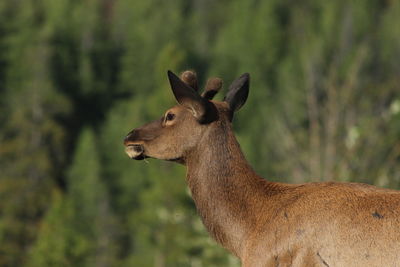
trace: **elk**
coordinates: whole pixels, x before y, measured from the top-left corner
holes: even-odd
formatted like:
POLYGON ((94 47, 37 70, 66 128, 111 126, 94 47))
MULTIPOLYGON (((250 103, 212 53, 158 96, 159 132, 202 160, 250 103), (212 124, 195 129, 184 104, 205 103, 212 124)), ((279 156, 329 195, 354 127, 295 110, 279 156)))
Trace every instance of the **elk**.
POLYGON ((268 181, 256 174, 245 158, 235 137, 232 127, 233 116, 247 100, 249 89, 249 74, 243 74, 231 84, 223 101, 211 100, 222 86, 222 80, 216 78, 210 79, 204 92, 199 95, 196 74, 191 71, 184 72, 180 78, 168 70, 168 76, 172 91, 178 104, 167 110, 162 118, 131 131, 124 139, 125 151, 132 159, 141 160, 148 157, 177 162, 186 166, 187 170, 186 180, 198 212, 207 230, 216 241, 239 258, 243 266, 400 266, 400 191, 378 188, 371 185, 356 183, 322 182, 299 184, 288 184, 268 181))

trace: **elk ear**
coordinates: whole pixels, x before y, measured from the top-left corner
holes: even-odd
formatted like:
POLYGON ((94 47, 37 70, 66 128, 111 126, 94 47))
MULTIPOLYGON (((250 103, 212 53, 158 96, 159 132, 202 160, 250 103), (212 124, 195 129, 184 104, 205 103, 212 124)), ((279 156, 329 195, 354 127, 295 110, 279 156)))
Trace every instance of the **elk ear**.
POLYGON ((248 73, 244 73, 238 78, 234 81, 232 83, 229 88, 228 92, 224 99, 224 101, 228 103, 232 112, 236 112, 238 110, 243 106, 246 101, 248 96, 249 90, 250 75, 248 73))
POLYGON ((176 99, 179 104, 186 107, 191 110, 193 114, 197 119, 201 123, 208 123, 216 119, 218 114, 215 106, 211 102, 206 99, 202 98, 196 91, 180 79, 172 72, 168 70, 168 76, 172 91, 176 99))

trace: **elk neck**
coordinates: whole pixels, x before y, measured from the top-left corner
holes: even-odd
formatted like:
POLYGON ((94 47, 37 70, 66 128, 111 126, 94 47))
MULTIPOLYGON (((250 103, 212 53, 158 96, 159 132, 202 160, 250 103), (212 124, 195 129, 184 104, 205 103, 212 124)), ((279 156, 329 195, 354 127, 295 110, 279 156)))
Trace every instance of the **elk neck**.
POLYGON ((196 148, 188 154, 185 159, 187 167, 187 182, 192 194, 195 204, 204 224, 214 239, 239 257, 240 256, 244 239, 255 225, 257 212, 260 208, 260 199, 269 183, 256 174, 246 160, 233 133, 231 124, 226 121, 216 121, 204 134, 196 148))

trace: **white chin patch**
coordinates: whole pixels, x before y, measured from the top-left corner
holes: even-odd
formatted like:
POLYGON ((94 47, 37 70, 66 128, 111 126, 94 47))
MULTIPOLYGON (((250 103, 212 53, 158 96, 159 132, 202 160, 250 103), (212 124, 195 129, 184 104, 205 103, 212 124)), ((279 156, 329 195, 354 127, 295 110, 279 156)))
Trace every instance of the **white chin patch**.
POLYGON ((136 158, 142 155, 143 151, 144 150, 139 150, 133 146, 127 146, 125 149, 125 151, 130 158, 136 158))

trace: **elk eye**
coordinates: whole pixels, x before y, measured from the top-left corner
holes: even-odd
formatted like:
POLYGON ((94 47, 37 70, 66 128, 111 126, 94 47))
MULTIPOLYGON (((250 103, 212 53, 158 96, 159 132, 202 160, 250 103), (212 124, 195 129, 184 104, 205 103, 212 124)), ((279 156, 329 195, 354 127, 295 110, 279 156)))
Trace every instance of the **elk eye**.
POLYGON ((168 113, 165 118, 166 121, 171 121, 175 118, 175 114, 172 113, 168 113))

